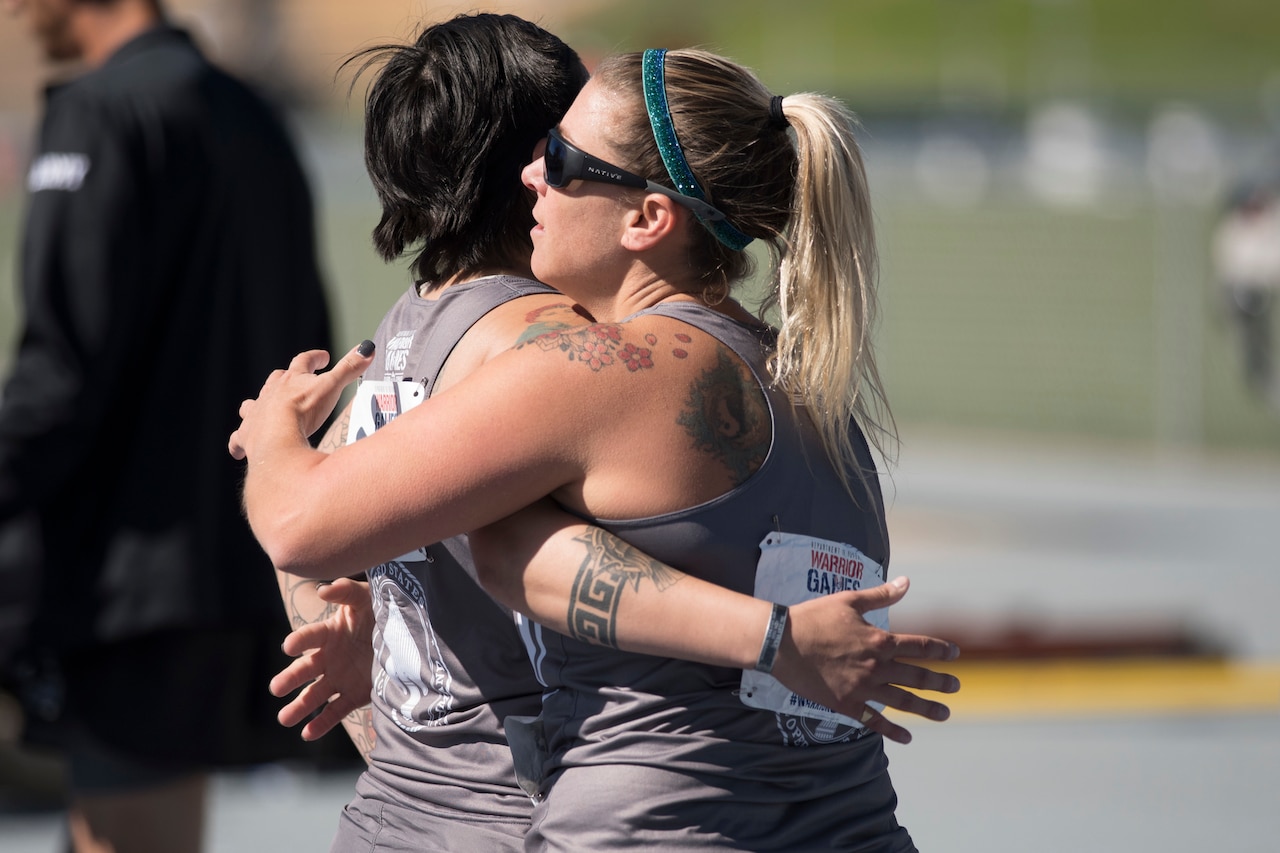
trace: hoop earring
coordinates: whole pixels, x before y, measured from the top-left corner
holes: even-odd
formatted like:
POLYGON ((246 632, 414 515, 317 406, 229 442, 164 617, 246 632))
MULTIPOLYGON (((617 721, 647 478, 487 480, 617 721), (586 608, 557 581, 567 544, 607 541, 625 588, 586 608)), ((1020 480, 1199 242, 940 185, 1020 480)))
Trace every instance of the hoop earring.
POLYGON ((730 294, 730 285, 723 279, 716 283, 705 286, 702 292, 702 299, 707 306, 712 307, 719 305, 728 299, 730 294))

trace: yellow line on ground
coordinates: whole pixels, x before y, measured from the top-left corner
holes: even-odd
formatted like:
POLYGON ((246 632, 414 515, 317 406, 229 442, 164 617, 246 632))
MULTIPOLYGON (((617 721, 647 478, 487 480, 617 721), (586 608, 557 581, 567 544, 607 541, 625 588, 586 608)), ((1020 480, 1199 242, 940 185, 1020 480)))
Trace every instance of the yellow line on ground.
POLYGON ((952 720, 1056 716, 1110 716, 1280 712, 1280 662, 1237 662, 1209 659, 1112 659, 1095 661, 1050 659, 1037 661, 996 662, 988 661, 936 665, 937 669, 956 675, 962 682, 960 693, 937 697, 952 709, 952 720))

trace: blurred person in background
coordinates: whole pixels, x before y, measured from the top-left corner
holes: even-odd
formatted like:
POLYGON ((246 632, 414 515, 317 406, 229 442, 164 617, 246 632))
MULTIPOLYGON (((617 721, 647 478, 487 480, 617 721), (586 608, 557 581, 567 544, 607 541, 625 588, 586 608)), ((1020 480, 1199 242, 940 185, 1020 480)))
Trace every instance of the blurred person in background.
POLYGON ((1213 236, 1212 253, 1215 274, 1226 298, 1226 306, 1240 336, 1245 379, 1251 390, 1261 395, 1274 405, 1280 408, 1280 388, 1275 387, 1272 342, 1272 308, 1280 287, 1280 184, 1255 183, 1239 191, 1216 226, 1213 236))
POLYGON ((27 178, 28 202, 20 254, 21 334, 0 407, 0 523, 21 523, 18 547, 5 548, 6 572, 37 577, 29 611, 8 613, 23 629, 9 674, 25 709, 26 741, 58 751, 67 761, 70 837, 76 851, 198 851, 202 848, 207 770, 299 755, 297 739, 282 736, 263 682, 284 663, 278 640, 287 627, 268 563, 238 509, 239 469, 225 458, 225 435, 235 424, 235 406, 271 367, 299 349, 328 344, 329 316, 317 262, 311 195, 299 159, 279 116, 257 93, 209 63, 186 33, 169 25, 157 0, 2 0, 8 12, 25 13, 32 35, 50 61, 76 63, 79 76, 47 89, 42 124, 27 178))

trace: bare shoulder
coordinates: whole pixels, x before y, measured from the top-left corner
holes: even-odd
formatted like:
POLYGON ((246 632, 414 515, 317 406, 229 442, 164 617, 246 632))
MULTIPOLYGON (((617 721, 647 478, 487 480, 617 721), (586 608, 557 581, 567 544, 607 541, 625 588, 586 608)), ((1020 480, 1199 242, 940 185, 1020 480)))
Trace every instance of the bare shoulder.
POLYGON ((581 326, 589 323, 590 319, 580 313, 571 299, 558 294, 534 294, 517 298, 498 306, 478 322, 468 334, 483 340, 490 353, 490 357, 527 341, 543 333, 581 326))
POLYGON ((569 503, 606 516, 635 517, 673 510, 710 499, 745 481, 764 463, 772 439, 772 423, 764 394, 745 363, 714 337, 672 318, 644 316, 621 323, 595 323, 545 331, 493 358, 464 383, 472 389, 462 397, 462 405, 483 410, 483 417, 512 431, 512 441, 563 457, 587 475, 583 491, 562 495, 569 503), (646 489, 632 488, 644 480, 646 489))
MULTIPOLYGON (((601 323, 540 334, 518 348, 519 353, 533 352, 552 361, 538 369, 551 371, 559 399, 588 404, 592 412, 627 411, 626 424, 655 440, 666 430, 668 438, 722 473, 728 486, 742 483, 762 464, 771 442, 772 426, 765 394, 751 371, 735 352, 707 333, 670 317, 645 315, 622 323, 601 323)), ((614 429, 623 429, 616 419, 612 421, 614 429)))
POLYGON ((624 373, 645 377, 662 375, 665 381, 671 373, 692 370, 700 360, 711 357, 718 344, 715 339, 678 321, 645 315, 621 323, 592 323, 557 329, 550 329, 531 335, 517 345, 517 349, 531 349, 558 355, 561 360, 593 374, 624 373))
POLYGON ((658 328, 647 322, 603 323, 590 322, 570 310, 551 304, 531 308, 521 320, 530 320, 513 346, 491 359, 492 365, 517 381, 538 385, 570 408, 590 401, 591 405, 655 402, 654 396, 669 393, 671 380, 688 372, 690 357, 714 344, 713 340, 696 341, 686 326, 658 328))
POLYGON ((689 381, 710 371, 726 375, 731 374, 744 391, 760 390, 750 370, 731 349, 706 332, 670 317, 643 315, 623 322, 613 323, 583 323, 531 331, 513 349, 520 352, 548 353, 570 374, 610 376, 630 375, 640 379, 653 379, 669 389, 672 383, 689 381))
POLYGON ((441 391, 462 380, 483 364, 530 337, 548 331, 581 325, 588 321, 575 311, 572 300, 558 294, 535 294, 516 298, 497 306, 468 329, 449 356, 436 384, 436 390, 441 391))
POLYGON ((738 354, 713 336, 674 320, 659 318, 671 324, 670 334, 682 353, 685 371, 673 388, 678 397, 675 422, 691 450, 721 471, 729 485, 736 486, 748 479, 764 462, 771 444, 773 427, 765 392, 751 370, 738 354))

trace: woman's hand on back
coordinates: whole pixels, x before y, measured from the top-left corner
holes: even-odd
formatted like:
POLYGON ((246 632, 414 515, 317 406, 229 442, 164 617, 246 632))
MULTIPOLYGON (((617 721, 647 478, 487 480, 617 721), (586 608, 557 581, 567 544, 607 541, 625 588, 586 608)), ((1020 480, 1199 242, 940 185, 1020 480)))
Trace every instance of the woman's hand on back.
POLYGON ((872 702, 937 721, 946 720, 951 713, 946 705, 917 695, 913 689, 955 694, 961 687, 956 677, 910 661, 950 661, 959 656, 958 646, 948 641, 922 635, 898 634, 881 630, 865 620, 862 614, 898 603, 908 590, 907 578, 899 578, 868 590, 836 593, 793 605, 772 675, 796 693, 863 722, 866 727, 900 743, 909 743, 911 734, 866 704, 872 702))

